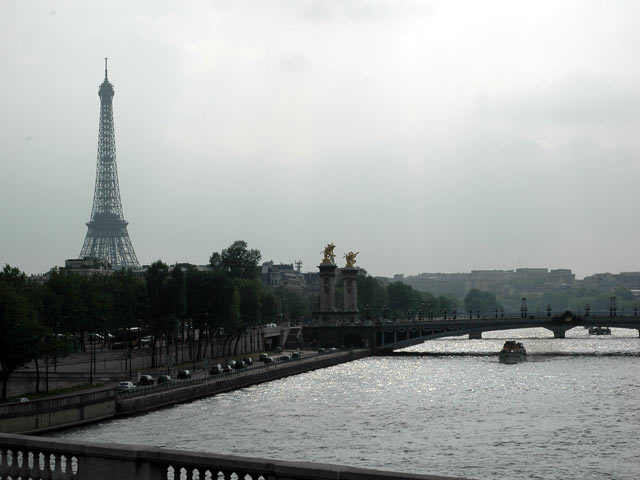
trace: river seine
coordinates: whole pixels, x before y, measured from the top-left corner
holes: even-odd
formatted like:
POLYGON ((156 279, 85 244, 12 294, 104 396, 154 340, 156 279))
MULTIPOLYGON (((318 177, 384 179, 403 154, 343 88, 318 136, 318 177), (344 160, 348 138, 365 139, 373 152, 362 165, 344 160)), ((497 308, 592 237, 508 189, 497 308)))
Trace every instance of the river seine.
POLYGON ((432 341, 406 350, 430 353, 425 356, 372 357, 137 416, 105 422, 59 433, 54 436, 92 441, 131 443, 248 456, 341 464, 380 469, 486 479, 640 479, 640 340, 636 330, 613 329, 612 336, 590 337, 583 328, 567 331, 568 339, 554 339, 544 328, 487 333, 482 340, 451 338, 432 341), (506 338, 521 338, 528 352, 528 361, 513 365, 500 364, 495 355, 506 338))

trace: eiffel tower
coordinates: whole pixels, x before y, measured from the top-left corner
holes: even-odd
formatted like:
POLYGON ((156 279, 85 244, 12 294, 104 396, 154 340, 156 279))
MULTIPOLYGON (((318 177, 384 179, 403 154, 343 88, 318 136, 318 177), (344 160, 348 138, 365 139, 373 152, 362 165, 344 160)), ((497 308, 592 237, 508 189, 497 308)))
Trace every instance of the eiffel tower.
POLYGON ((112 102, 115 91, 107 76, 107 58, 105 58, 105 78, 99 89, 100 105, 100 115, 96 178, 93 205, 90 220, 87 224, 88 230, 80 254, 80 258, 91 257, 100 258, 108 260, 114 268, 139 268, 140 266, 129 237, 127 229, 128 222, 124 221, 117 172, 115 139, 112 102))

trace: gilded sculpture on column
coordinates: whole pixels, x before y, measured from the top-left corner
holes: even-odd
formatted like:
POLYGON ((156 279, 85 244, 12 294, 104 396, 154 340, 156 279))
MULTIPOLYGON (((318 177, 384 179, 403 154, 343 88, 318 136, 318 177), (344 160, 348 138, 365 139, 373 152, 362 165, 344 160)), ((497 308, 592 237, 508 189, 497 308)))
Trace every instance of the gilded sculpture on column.
POLYGON ((333 264, 334 262, 335 257, 334 250, 335 246, 332 242, 325 246, 323 253, 324 257, 322 261, 322 264, 333 264))
POLYGON ((346 267, 354 267, 354 266, 356 262, 356 256, 361 252, 356 252, 350 251, 343 256, 346 260, 346 267))

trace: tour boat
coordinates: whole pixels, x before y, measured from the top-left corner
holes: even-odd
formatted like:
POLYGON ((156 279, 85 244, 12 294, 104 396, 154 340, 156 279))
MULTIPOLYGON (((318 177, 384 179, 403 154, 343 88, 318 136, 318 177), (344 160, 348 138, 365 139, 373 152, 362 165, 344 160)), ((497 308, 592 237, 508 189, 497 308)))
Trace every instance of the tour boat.
POLYGON ((502 349, 499 353, 499 361, 502 363, 515 363, 521 361, 526 360, 526 350, 522 343, 511 340, 506 341, 502 349))
POLYGON ((611 332, 610 328, 606 327, 595 326, 590 328, 589 329, 588 333, 591 335, 609 335, 612 333, 611 332))

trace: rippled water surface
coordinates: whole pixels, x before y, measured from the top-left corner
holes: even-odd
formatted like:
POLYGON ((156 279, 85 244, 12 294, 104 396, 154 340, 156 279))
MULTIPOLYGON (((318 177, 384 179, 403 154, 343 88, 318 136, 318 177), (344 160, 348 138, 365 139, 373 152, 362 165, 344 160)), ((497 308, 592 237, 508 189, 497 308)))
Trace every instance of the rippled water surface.
POLYGON ((443 354, 435 356, 374 357, 299 375, 139 416, 115 420, 60 433, 55 436, 88 440, 156 445, 220 453, 293 460, 346 464, 362 467, 487 479, 521 478, 564 479, 606 478, 640 479, 640 342, 636 331, 614 330, 611 337, 590 337, 581 328, 570 331, 567 339, 554 339, 541 328, 488 334, 484 340, 444 339, 429 342, 407 350, 443 354), (496 357, 482 354, 497 352, 506 338, 522 337, 530 360, 514 365, 499 364, 496 357))

